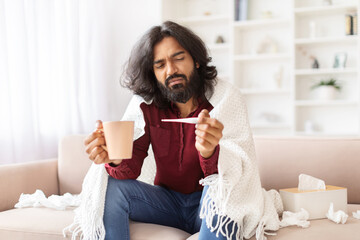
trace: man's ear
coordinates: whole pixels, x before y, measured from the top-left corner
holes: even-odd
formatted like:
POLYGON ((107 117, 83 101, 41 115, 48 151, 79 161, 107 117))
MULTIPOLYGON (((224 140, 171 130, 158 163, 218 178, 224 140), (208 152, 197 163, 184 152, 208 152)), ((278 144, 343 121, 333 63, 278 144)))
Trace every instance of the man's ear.
POLYGON ((196 68, 199 68, 200 66, 196 61, 196 68))

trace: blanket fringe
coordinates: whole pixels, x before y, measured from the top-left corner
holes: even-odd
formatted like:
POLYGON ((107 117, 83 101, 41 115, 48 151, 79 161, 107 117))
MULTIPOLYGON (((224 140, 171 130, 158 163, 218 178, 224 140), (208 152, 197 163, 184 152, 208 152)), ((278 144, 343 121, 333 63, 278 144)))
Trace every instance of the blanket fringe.
POLYGON ((214 174, 207 177, 207 178, 200 180, 200 184, 209 186, 209 187, 203 199, 202 206, 200 210, 200 218, 204 219, 205 217, 207 227, 209 228, 211 232, 215 232, 218 238, 220 233, 228 239, 226 240, 232 240, 235 235, 237 240, 242 240, 244 237, 243 226, 236 222, 225 214, 226 210, 226 204, 230 196, 231 191, 230 185, 225 183, 227 182, 223 180, 223 178, 221 182, 218 174, 214 174), (229 229, 229 224, 232 224, 231 231, 229 229))
POLYGON ((89 199, 91 196, 93 201, 82 201, 79 207, 74 210, 75 214, 74 220, 72 224, 63 229, 63 234, 65 237, 67 232, 72 234, 71 240, 101 240, 105 239, 105 229, 102 218, 104 210, 104 202, 98 200, 101 199, 105 199, 107 183, 108 176, 105 169, 102 165, 97 165, 93 164, 90 169, 84 180, 83 186, 83 190, 81 194, 81 199, 89 199), (98 191, 92 193, 93 185, 93 181, 99 184, 98 191))
POLYGON ((71 240, 95 240, 104 239, 105 237, 105 230, 103 226, 101 227, 99 227, 95 230, 90 229, 92 228, 87 228, 87 229, 90 234, 90 235, 85 237, 84 233, 79 223, 75 221, 74 222, 74 223, 67 227, 63 229, 63 234, 64 238, 68 235, 65 233, 71 233, 71 240))

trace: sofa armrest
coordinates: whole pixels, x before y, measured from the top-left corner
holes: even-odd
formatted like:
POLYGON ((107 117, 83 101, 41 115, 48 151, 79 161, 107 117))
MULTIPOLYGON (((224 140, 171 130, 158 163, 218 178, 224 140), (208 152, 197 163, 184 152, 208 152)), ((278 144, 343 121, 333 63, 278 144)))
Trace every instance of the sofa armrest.
POLYGON ((57 159, 50 159, 46 160, 32 162, 15 164, 0 165, 0 211, 8 210, 13 208, 18 201, 21 193, 34 193, 38 189, 42 190, 47 196, 54 194, 58 194, 59 190, 58 189, 57 163, 57 159))

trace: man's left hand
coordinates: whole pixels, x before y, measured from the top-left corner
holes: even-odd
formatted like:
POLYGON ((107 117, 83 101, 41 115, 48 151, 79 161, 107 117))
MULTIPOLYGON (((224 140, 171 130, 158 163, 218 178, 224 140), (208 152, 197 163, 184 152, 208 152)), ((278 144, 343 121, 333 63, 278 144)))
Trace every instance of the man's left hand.
POLYGON ((196 133, 196 139, 195 148, 199 151, 201 156, 205 158, 210 158, 213 154, 217 145, 222 137, 222 132, 224 127, 222 123, 216 119, 210 117, 208 110, 204 109, 200 113, 198 117, 198 123, 196 126, 195 135, 196 133))

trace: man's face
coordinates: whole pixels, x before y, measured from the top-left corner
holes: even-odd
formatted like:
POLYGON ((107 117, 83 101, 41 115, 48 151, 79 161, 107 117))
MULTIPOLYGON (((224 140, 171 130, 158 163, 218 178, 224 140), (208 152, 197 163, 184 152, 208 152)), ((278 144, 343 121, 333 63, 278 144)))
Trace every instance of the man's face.
POLYGON ((195 84, 194 82, 198 76, 194 66, 194 61, 190 54, 179 44, 175 38, 171 37, 166 37, 154 46, 154 60, 153 69, 158 82, 158 86, 165 97, 171 101, 185 103, 192 97, 194 88, 193 90, 189 83, 195 84))

